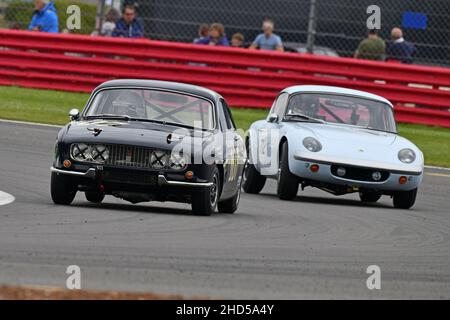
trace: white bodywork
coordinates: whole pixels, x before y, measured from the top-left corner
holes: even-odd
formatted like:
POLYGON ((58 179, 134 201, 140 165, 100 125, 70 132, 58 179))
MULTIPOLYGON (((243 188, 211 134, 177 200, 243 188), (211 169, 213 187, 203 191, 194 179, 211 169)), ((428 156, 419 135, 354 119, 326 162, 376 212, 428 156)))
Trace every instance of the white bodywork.
MULTIPOLYGON (((250 150, 250 160, 262 175, 276 177, 279 167, 279 159, 280 145, 286 140, 288 144, 289 156, 289 170, 303 180, 342 188, 365 189, 383 192, 387 194, 394 191, 406 191, 418 188, 422 180, 424 164, 423 153, 411 142, 395 133, 377 131, 351 125, 327 122, 323 123, 284 121, 283 101, 279 103, 275 101, 267 119, 258 121, 251 125, 249 136, 250 150), (381 181, 373 181, 353 179, 338 176, 334 171, 337 166, 368 172, 377 171, 387 172, 388 178, 381 181), (302 140, 307 137, 313 137, 321 143, 322 149, 318 152, 312 152, 305 148, 302 140), (416 156, 412 163, 405 163, 399 160, 398 152, 405 148, 413 150, 416 156), (311 172, 310 167, 315 163, 321 168, 316 172, 311 172), (403 184, 399 183, 399 177, 407 177, 407 182, 403 184), (274 113, 278 113, 277 120, 270 119, 274 113)), ((393 108, 392 104, 384 98, 373 94, 344 88, 320 86, 295 86, 283 90, 278 97, 287 101, 292 95, 302 93, 320 93, 350 96, 382 102, 393 108)))

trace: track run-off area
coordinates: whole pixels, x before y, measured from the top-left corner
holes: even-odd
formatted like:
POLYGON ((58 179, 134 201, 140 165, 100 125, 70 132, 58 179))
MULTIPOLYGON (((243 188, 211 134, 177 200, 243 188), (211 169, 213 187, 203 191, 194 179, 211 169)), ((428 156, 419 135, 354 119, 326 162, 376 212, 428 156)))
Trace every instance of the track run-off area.
POLYGON ((0 121, 0 285, 15 285, 65 287, 67 278, 66 269, 71 264, 81 268, 81 284, 83 289, 128 291, 219 298, 284 298, 288 299, 305 298, 450 298, 450 171, 427 168, 416 204, 411 210, 394 210, 390 197, 383 197, 377 204, 362 204, 356 194, 337 198, 314 188, 300 191, 294 201, 280 201, 276 196, 276 182, 269 181, 260 195, 243 194, 238 212, 234 215, 216 214, 208 218, 191 215, 190 205, 155 202, 135 205, 107 196, 103 204, 95 205, 87 202, 80 192, 71 206, 57 206, 52 203, 49 193, 50 172, 57 127, 0 121), (366 285, 367 267, 378 265, 381 272, 381 289, 369 290, 366 285))

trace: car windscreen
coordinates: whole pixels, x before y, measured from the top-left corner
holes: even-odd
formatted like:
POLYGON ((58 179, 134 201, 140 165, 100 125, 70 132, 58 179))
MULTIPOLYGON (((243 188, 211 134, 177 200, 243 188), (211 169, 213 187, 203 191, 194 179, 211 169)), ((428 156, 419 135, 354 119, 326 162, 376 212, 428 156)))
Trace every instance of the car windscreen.
POLYGON ((202 129, 211 131, 214 127, 214 111, 212 103, 208 100, 187 94, 176 92, 153 89, 127 89, 119 88, 117 89, 109 89, 103 90, 96 94, 93 100, 84 115, 86 118, 93 117, 122 117, 134 120, 151 121, 202 129))
MULTIPOLYGON (((343 95, 315 93, 302 93, 291 96, 286 111, 286 117, 295 120, 295 115, 299 115, 318 120, 324 122, 356 126, 361 127, 388 132, 396 133, 396 126, 392 109, 388 104, 375 100, 343 95)), ((304 118, 298 117, 299 121, 304 118)))

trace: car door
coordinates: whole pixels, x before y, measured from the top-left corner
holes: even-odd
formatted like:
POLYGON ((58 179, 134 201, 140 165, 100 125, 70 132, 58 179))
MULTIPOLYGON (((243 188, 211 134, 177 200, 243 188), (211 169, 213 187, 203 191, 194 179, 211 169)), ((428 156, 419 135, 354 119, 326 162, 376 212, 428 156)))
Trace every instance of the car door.
POLYGON ((225 100, 220 98, 220 110, 221 126, 224 139, 224 163, 223 184, 222 197, 228 197, 233 196, 236 192, 239 186, 243 170, 244 164, 241 158, 243 155, 243 140, 236 131, 236 127, 230 110, 225 100))
POLYGON ((278 154, 279 142, 281 137, 280 133, 281 123, 284 116, 289 97, 289 93, 281 93, 276 99, 272 107, 266 120, 266 123, 264 127, 258 130, 258 144, 259 148, 258 153, 258 167, 260 170, 261 174, 268 176, 276 175, 278 171, 278 154))

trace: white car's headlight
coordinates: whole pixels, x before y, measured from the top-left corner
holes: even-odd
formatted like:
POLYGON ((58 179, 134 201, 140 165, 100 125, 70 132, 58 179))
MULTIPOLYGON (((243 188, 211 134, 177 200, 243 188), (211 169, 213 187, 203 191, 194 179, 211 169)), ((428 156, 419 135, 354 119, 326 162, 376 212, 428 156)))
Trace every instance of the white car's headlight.
POLYGON ((398 156, 398 158, 401 162, 409 164, 415 161, 416 157, 416 155, 414 151, 410 149, 406 148, 399 151, 398 156))
POLYGON ((151 155, 151 159, 150 160, 152 168, 157 169, 162 169, 168 166, 168 156, 166 152, 164 151, 153 151, 151 155))
POLYGON ((316 139, 312 137, 307 137, 303 140, 303 144, 306 149, 312 152, 317 152, 321 151, 322 147, 321 143, 316 139))
POLYGON ((169 164, 171 169, 177 170, 181 170, 185 168, 187 164, 187 161, 185 156, 181 154, 177 153, 172 153, 170 159, 169 164))

